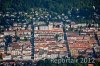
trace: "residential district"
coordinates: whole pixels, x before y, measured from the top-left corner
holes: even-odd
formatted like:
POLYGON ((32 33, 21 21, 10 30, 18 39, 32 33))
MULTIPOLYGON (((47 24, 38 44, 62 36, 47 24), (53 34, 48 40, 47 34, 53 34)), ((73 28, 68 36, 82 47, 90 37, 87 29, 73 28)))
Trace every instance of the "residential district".
MULTIPOLYGON (((58 57, 62 58, 63 57, 71 57, 76 58, 81 55, 82 56, 86 58, 96 58, 96 60, 100 61, 100 28, 98 24, 96 23, 88 23, 90 24, 84 23, 77 23, 72 21, 68 22, 58 21, 60 22, 54 21, 50 21, 46 22, 41 20, 42 21, 34 21, 35 18, 32 19, 34 20, 30 23, 26 22, 27 23, 19 22, 18 23, 14 22, 13 25, 8 28, 6 28, 2 31, 0 33, 0 55, 1 61, 12 60, 22 60, 28 61, 32 60, 34 63, 34 61, 38 61, 42 59, 53 59, 58 57)), ((4 17, 9 15, 6 14, 4 17)), ((66 15, 64 18, 67 19, 66 15)), ((60 15, 59 18, 61 18, 60 15)), ((13 21, 15 20, 13 19, 12 19, 13 21)), ((27 14, 26 12, 25 14, 27 14)), ((30 18, 32 18, 31 16, 30 18)), ((52 18, 51 16, 50 18, 52 18)), ((68 19, 67 21, 69 21, 68 19)), ((42 19, 42 16, 41 17, 42 19)), ((2 29, 2 26, 1 27, 2 29)))

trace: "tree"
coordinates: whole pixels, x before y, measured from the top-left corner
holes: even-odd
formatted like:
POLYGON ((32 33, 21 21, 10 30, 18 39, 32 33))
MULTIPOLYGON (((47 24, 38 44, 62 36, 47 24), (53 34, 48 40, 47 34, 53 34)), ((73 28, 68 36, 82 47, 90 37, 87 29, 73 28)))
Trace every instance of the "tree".
POLYGON ((7 51, 8 47, 12 42, 12 36, 8 35, 7 34, 4 38, 5 46, 4 48, 6 52, 5 52, 7 55, 7 51))
POLYGON ((45 66, 44 61, 45 60, 39 60, 36 65, 37 66, 45 66))
POLYGON ((16 35, 14 36, 15 40, 14 42, 16 42, 20 40, 20 39, 21 38, 16 35))
POLYGON ((59 38, 59 34, 57 34, 53 37, 57 40, 56 41, 60 40, 57 38, 59 38))
POLYGON ((50 59, 45 59, 45 66, 49 66, 47 65, 51 66, 52 63, 51 63, 50 59))
POLYGON ((2 57, 2 53, 0 53, 0 60, 4 59, 2 57))
POLYGON ((94 35, 94 37, 98 44, 99 45, 100 45, 99 38, 98 40, 98 36, 95 32, 94 35))

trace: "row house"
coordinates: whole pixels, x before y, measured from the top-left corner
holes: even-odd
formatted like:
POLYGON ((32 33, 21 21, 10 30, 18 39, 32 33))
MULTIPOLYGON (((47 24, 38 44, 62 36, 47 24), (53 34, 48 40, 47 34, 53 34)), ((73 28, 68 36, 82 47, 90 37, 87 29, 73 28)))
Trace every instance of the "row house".
POLYGON ((21 31, 17 31, 17 35, 19 36, 22 35, 29 35, 30 37, 31 33, 31 30, 19 30, 21 31))
POLYGON ((11 30, 7 31, 4 31, 4 35, 7 36, 5 35, 15 36, 15 31, 11 30))
POLYGON ((86 23, 81 23, 83 24, 76 24, 80 27, 83 26, 81 27, 86 27, 86 23))
POLYGON ((0 42, 2 42, 4 38, 0 37, 0 42))

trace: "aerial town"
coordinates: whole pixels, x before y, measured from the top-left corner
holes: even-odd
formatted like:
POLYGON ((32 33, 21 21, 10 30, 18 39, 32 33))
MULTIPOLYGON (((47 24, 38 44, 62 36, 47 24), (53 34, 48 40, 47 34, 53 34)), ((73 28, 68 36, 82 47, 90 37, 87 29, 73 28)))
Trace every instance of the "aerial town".
MULTIPOLYGON (((29 17, 33 19, 33 22, 29 23, 13 23, 13 25, 0 32, 0 52, 1 56, 0 58, 3 60, 31 60, 38 61, 42 59, 53 59, 58 57, 62 58, 63 57, 72 57, 76 58, 81 55, 86 58, 100 58, 100 28, 98 24, 94 23, 95 24, 80 23, 76 23, 72 21, 71 23, 71 20, 69 24, 69 22, 50 22, 46 23, 45 21, 34 21, 35 18, 29 17)), ((1 13, 1 16, 6 16, 10 14, 8 12, 6 15, 2 15, 1 13)), ((14 17, 14 15, 12 14, 10 15, 14 17)), ((14 21, 15 20, 11 18, 11 20, 12 20, 14 21)), ((67 18, 66 15, 65 18, 67 18)), ((19 17, 18 20, 20 19, 19 17)), ((26 12, 25 14, 27 14, 26 12)), ((68 19, 67 21, 69 21, 68 19)), ((8 20, 9 22, 9 19, 8 20)))
POLYGON ((0 0, 0 66, 100 66, 100 0, 0 0))
POLYGON ((9 26, 6 26, 5 30, 3 26, 0 26, 1 27, 0 34, 0 59, 4 61, 5 60, 25 60, 29 61, 30 60, 34 61, 38 61, 42 59, 53 59, 58 57, 62 58, 63 57, 71 57, 76 58, 81 55, 82 56, 86 58, 96 58, 96 59, 100 58, 100 28, 99 24, 95 23, 88 24, 86 23, 76 23, 73 21, 67 19, 67 16, 63 15, 65 14, 59 15, 56 13, 52 15, 51 13, 51 15, 45 10, 39 9, 40 12, 36 11, 31 12, 30 14, 22 12, 17 12, 19 13, 14 12, 12 15, 10 12, 6 12, 6 14, 2 14, 2 12, 0 12, 0 16, 2 17, 6 17, 11 16, 7 20, 9 24, 9 21, 13 22, 13 25, 8 27, 9 26), (22 19, 23 16, 29 18, 27 19, 22 19), (51 21, 54 20, 51 18, 55 18, 55 21, 51 21), (57 23, 56 19, 60 20, 57 23), (17 20, 19 22, 14 22, 17 20), (44 20, 47 19, 47 21, 44 20), (36 15, 33 15, 34 14, 36 15), (15 16, 16 15, 18 16, 15 16), (29 19, 31 20, 28 20, 29 19))

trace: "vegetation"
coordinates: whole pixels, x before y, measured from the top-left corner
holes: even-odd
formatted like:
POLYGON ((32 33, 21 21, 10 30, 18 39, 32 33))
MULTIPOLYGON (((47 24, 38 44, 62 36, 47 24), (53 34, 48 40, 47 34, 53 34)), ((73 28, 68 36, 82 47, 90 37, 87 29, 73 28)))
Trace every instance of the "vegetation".
POLYGON ((8 35, 7 34, 4 38, 5 45, 4 50, 5 48, 5 53, 7 54, 8 47, 12 42, 12 36, 8 35))
POLYGON ((0 60, 2 60, 2 53, 0 53, 0 60))
POLYGON ((100 1, 98 0, 93 1, 95 0, 0 0, 0 5, 1 3, 0 9, 2 10, 6 10, 13 9, 17 11, 22 10, 26 11, 27 10, 31 8, 35 8, 39 7, 42 8, 46 8, 50 10, 56 11, 61 13, 64 12, 66 13, 66 10, 70 10, 76 8, 80 8, 78 9, 85 8, 93 8, 91 7, 96 6, 98 9, 100 6, 100 1))
MULTIPOLYGON (((73 20, 72 21, 84 23, 85 21, 85 23, 92 22, 98 23, 100 24, 100 1, 98 0, 0 0, 0 6, 1 12, 5 13, 5 12, 9 11, 7 12, 11 11, 9 12, 20 12, 18 11, 30 12, 31 8, 37 9, 38 8, 44 8, 48 10, 48 11, 52 11, 57 13, 67 15, 69 19, 73 20)), ((1 20, 3 21, 7 18, 4 18, 0 17, 0 22, 1 20)), ((10 26, 6 26, 4 27, 8 27, 10 26)), ((9 23, 13 24, 12 22, 9 23)))

